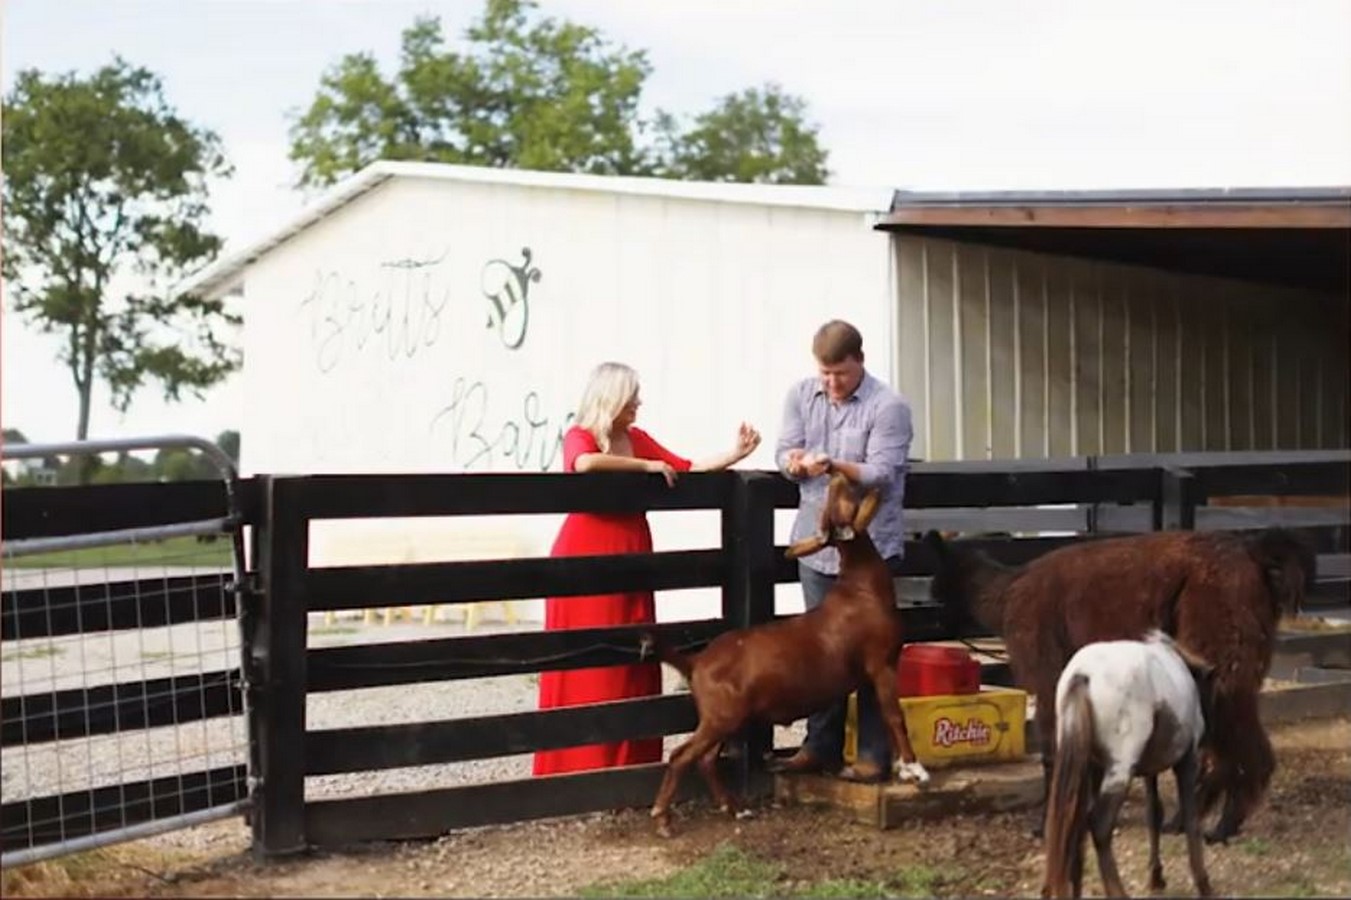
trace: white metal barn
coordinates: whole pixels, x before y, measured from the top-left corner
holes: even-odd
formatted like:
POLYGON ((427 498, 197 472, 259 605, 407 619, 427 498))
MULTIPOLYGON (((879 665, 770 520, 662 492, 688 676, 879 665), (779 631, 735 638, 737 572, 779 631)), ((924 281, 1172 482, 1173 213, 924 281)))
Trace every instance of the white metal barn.
MULTIPOLYGON (((915 459, 952 459, 1151 451, 1347 446, 1346 232, 1351 216, 1346 190, 1162 197, 959 196, 811 187, 711 184, 381 161, 339 184, 287 227, 198 273, 186 287, 212 296, 242 291, 245 326, 243 465, 245 473, 559 471, 561 439, 591 366, 610 358, 633 364, 643 378, 642 424, 676 452, 696 458, 728 447, 742 418, 761 428, 766 442, 743 466, 769 468, 786 389, 813 372, 809 338, 822 321, 840 316, 861 328, 869 369, 907 394, 916 413, 915 459)), ((558 518, 530 519, 320 523, 312 541, 315 564, 546 555, 558 518)), ((655 541, 662 550, 713 545, 719 535, 713 514, 663 513, 652 516, 655 541)), ((671 593, 658 600, 662 619, 712 615, 717 598, 671 593)), ((781 609, 796 609, 797 591, 782 586, 781 609)))

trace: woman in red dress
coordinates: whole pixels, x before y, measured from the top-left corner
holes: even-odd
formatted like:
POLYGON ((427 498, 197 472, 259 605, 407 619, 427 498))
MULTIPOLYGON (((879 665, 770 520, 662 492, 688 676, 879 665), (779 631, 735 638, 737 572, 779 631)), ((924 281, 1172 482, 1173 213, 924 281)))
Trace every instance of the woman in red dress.
MULTIPOLYGON (((734 450, 695 464, 665 449, 653 437, 633 426, 640 403, 637 374, 628 365, 606 362, 593 371, 579 406, 576 423, 563 438, 565 472, 624 471, 660 473, 672 486, 679 471, 715 471, 729 467, 755 451, 761 436, 747 423, 740 424, 734 450)), ((630 665, 542 672, 539 681, 539 705, 542 709, 588 704, 662 693, 659 663, 630 665)), ((629 514, 572 513, 566 518, 552 548, 551 556, 569 556, 650 553, 654 549, 646 516, 642 512, 629 514)), ((545 630, 601 627, 655 622, 653 592, 642 590, 614 594, 549 598, 545 602, 545 630)), ((533 774, 543 775, 600 768, 660 762, 662 753, 661 737, 536 752, 533 774)))

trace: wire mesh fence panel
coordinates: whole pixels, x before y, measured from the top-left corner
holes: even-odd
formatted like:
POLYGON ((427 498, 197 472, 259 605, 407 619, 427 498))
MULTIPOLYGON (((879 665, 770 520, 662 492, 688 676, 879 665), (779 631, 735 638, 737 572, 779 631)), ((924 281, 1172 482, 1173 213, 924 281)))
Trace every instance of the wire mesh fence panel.
MULTIPOLYGON (((5 866, 21 864, 239 813, 247 802, 248 738, 240 664, 242 658, 236 587, 242 569, 237 538, 225 530, 239 525, 219 510, 220 520, 137 528, 132 539, 110 543, 95 533, 47 536, 31 541, 5 533, 0 652, 0 842, 5 866)), ((156 484, 146 484, 145 502, 153 503, 156 484)))

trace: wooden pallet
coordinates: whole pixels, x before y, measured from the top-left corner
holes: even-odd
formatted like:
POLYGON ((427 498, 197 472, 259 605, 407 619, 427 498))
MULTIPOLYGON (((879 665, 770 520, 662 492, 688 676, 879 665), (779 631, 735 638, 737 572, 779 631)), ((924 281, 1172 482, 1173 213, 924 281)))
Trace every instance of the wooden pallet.
POLYGON ((850 813, 861 822, 885 830, 917 818, 934 818, 965 812, 999 812, 1029 807, 1041 801, 1043 778, 1040 756, 1029 756, 1015 762, 975 765, 931 770, 932 780, 926 788, 920 789, 911 784, 859 784, 828 776, 780 774, 774 776, 774 796, 779 802, 829 806, 850 813))

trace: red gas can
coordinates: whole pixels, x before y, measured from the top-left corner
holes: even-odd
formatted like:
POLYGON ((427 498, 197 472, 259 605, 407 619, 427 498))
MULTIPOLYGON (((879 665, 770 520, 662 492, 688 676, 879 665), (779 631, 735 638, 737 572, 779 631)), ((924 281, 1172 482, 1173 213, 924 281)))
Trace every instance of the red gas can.
POLYGON ((966 650, 961 648, 924 644, 909 644, 903 646, 898 666, 897 690, 900 696, 961 695, 979 693, 981 680, 980 663, 966 650))

